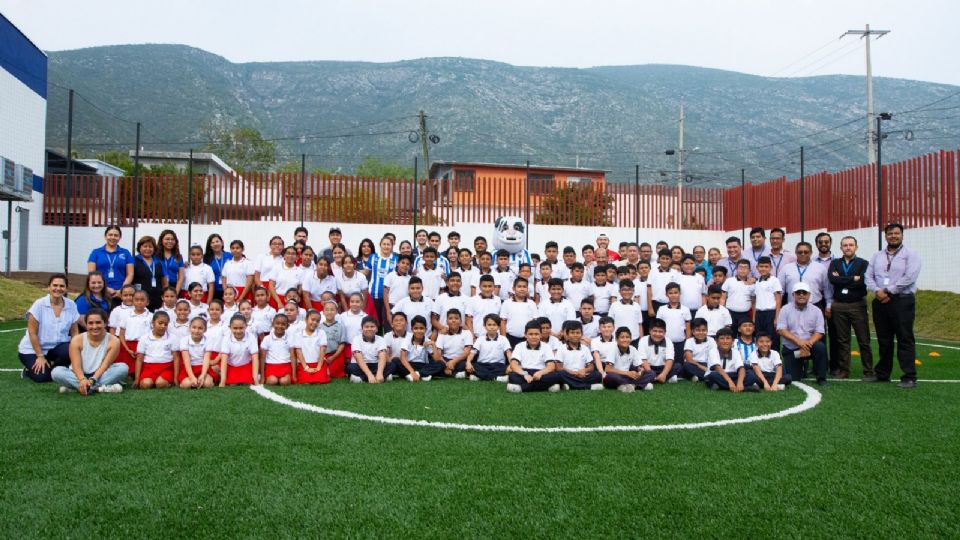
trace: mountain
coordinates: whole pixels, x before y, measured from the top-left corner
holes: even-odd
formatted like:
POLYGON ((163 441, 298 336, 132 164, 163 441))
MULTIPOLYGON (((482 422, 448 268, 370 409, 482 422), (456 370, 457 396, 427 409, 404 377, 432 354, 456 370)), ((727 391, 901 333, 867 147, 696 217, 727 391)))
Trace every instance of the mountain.
MULTIPOLYGON (((135 127, 129 121, 143 122, 142 146, 148 149, 184 150, 202 147, 201 124, 212 122, 257 128, 265 138, 278 138, 278 164, 299 159, 301 153, 308 154, 308 166, 349 171, 367 154, 409 163, 421 147, 408 139, 418 126, 417 111, 426 111, 429 132, 441 138, 431 149, 431 159, 579 166, 609 169, 614 180, 632 180, 638 163, 645 181, 676 178, 677 158, 663 153, 678 146, 678 118, 681 101, 685 110, 686 171, 699 183, 738 182, 741 166, 753 180, 799 174, 799 146, 805 145, 806 171, 842 169, 865 162, 865 85, 863 77, 847 76, 772 78, 712 69, 669 65, 608 66, 582 69, 527 67, 463 58, 428 58, 390 63, 323 61, 299 62, 235 63, 205 51, 181 45, 125 45, 49 52, 48 146, 65 148, 67 103, 65 87, 74 88, 83 98, 75 102, 74 147, 87 156, 106 149, 133 149, 135 127)), ((891 133, 883 145, 884 162, 959 145, 960 135, 956 112, 958 87, 910 80, 875 78, 876 111, 894 111, 894 118, 882 127, 891 133), (944 99, 922 111, 899 114, 944 99), (907 129, 913 132, 913 140, 905 140, 907 129)))

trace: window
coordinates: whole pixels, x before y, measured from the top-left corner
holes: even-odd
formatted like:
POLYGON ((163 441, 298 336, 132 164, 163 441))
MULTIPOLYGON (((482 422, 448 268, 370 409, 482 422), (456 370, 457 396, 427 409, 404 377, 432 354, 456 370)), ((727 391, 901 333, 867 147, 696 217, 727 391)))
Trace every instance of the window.
POLYGON ((554 175, 550 174, 541 174, 531 173, 529 176, 529 189, 531 195, 544 195, 552 193, 554 189, 554 175))
POLYGON ((588 177, 584 177, 569 176, 567 179, 567 186, 577 186, 586 188, 591 186, 592 179, 588 177))
POLYGON ((456 170, 453 185, 454 192, 471 192, 475 191, 475 170, 456 170))

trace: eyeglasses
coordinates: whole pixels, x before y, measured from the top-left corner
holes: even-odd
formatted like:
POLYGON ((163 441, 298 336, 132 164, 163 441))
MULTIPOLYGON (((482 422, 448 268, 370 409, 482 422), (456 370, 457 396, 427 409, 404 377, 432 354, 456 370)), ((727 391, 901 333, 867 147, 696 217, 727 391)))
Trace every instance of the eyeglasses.
POLYGON ((794 294, 797 295, 806 295, 810 294, 809 292, 805 291, 795 291, 794 294))
POLYGON ((808 250, 800 250, 796 251, 797 256, 798 255, 807 255, 812 253, 812 251, 808 250))

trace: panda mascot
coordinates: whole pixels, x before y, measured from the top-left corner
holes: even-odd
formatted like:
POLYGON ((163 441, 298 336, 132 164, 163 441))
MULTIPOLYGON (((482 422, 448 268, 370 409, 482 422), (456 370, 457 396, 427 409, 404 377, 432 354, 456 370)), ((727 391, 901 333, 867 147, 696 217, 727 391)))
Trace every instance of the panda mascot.
POLYGON ((493 246, 496 251, 503 249, 510 253, 510 267, 514 274, 518 273, 520 264, 522 263, 533 264, 529 252, 525 247, 526 243, 526 225, 523 218, 515 216, 502 216, 495 221, 495 231, 493 237, 493 246))

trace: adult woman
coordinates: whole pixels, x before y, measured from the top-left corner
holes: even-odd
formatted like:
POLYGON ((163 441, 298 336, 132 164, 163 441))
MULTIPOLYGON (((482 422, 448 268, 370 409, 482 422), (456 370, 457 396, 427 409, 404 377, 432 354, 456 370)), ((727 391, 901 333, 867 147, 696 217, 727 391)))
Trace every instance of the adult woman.
POLYGON ((184 260, 181 254, 177 235, 171 230, 163 230, 158 237, 159 251, 157 255, 163 266, 164 273, 169 285, 180 291, 183 287, 183 276, 184 260))
POLYGON ((365 237, 359 244, 356 260, 357 268, 369 281, 370 275, 370 261, 375 252, 375 247, 371 239, 365 237))
MULTIPOLYGON (((98 271, 88 273, 85 286, 80 295, 78 295, 75 301, 79 315, 84 315, 92 309, 97 307, 109 313, 110 307, 110 302, 105 293, 105 284, 102 273, 98 271)), ((82 318, 79 326, 83 325, 82 318)))
POLYGON ((715 247, 711 247, 707 253, 707 263, 705 267, 707 272, 706 278, 708 282, 712 279, 713 274, 713 270, 722 258, 722 254, 719 249, 715 247))
POLYGON ((212 233, 207 239, 203 258, 204 262, 210 266, 214 273, 214 298, 223 299, 223 293, 222 276, 224 264, 232 258, 231 253, 225 251, 225 245, 221 236, 216 233, 212 233))
POLYGON ((70 340, 68 348, 69 360, 69 367, 63 366, 54 367, 51 373, 52 380, 61 385, 61 392, 74 390, 83 395, 89 395, 97 393, 114 393, 122 391, 121 383, 127 376, 127 366, 122 363, 115 363, 119 349, 119 341, 117 337, 107 332, 107 313, 99 308, 93 308, 83 318, 87 331, 75 336, 70 340))
POLYGON ((344 257, 347 255, 347 251, 345 247, 342 243, 337 243, 332 246, 331 251, 331 255, 332 261, 330 267, 331 274, 338 278, 342 275, 343 271, 342 265, 344 257))
POLYGON ((449 268, 452 269, 456 268, 458 266, 458 262, 459 252, 458 248, 451 246, 444 252, 444 256, 449 263, 449 268))
POLYGON ((137 244, 137 253, 134 258, 134 274, 132 284, 140 290, 146 291, 148 298, 148 310, 155 311, 162 305, 162 289, 168 285, 162 263, 154 256, 157 251, 157 244, 152 236, 147 235, 142 237, 137 244))
MULTIPOLYGON (((282 264, 282 254, 284 247, 284 240, 279 236, 273 236, 269 242, 269 250, 267 254, 262 255, 256 264, 254 275, 254 283, 259 284, 269 290, 269 283, 273 276, 274 270, 276 266, 282 264)), ((271 296, 270 301, 272 307, 274 303, 274 300, 271 296)), ((282 304, 276 305, 273 309, 278 309, 282 304)))
POLYGON ((27 313, 27 328, 18 348, 19 358, 24 367, 22 375, 30 378, 36 382, 51 382, 51 371, 54 366, 69 365, 69 339, 78 332, 77 322, 79 318, 75 302, 66 297, 67 277, 63 274, 53 274, 48 281, 47 287, 49 294, 35 301, 27 313))
POLYGON ((99 271, 104 275, 107 289, 107 294, 114 306, 119 303, 119 291, 123 286, 132 282, 134 262, 132 255, 129 251, 119 245, 121 237, 121 229, 115 225, 111 225, 106 228, 104 236, 105 244, 93 250, 88 258, 87 267, 87 272, 99 271))
POLYGON ((399 243, 398 249, 398 253, 401 255, 412 255, 413 251, 413 247, 410 241, 404 240, 399 243))

